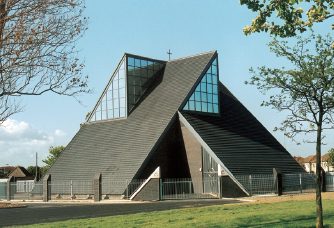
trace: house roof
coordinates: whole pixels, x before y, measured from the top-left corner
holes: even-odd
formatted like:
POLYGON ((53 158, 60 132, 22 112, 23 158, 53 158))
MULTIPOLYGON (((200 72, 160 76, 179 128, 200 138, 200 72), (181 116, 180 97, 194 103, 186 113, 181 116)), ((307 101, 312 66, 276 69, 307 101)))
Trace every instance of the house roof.
POLYGON ((316 155, 309 155, 308 157, 304 158, 304 159, 303 163, 316 162, 316 155))
POLYGON ((219 84, 220 100, 220 115, 215 116, 185 111, 181 111, 182 114, 195 130, 230 171, 235 175, 272 173, 274 168, 279 168, 284 173, 299 173, 304 171, 301 167, 286 150, 268 131, 242 104, 222 83, 219 84))
POLYGON ((300 156, 293 156, 294 159, 299 163, 303 163, 304 162, 304 158, 300 156))
POLYGON ((191 91, 210 61, 217 55, 215 51, 210 52, 185 58, 168 61, 163 72, 155 78, 153 85, 148 88, 133 110, 128 117, 123 119, 91 122, 83 125, 48 172, 52 176, 52 180, 88 179, 92 179, 96 173, 102 173, 103 180, 130 180, 135 177, 142 165, 163 138, 178 110, 183 103, 187 96, 191 96, 191 91))
POLYGON ((11 171, 11 172, 8 176, 8 177, 12 176, 17 178, 34 179, 33 175, 27 171, 24 167, 20 166, 16 166, 18 167, 15 167, 15 169, 11 171))
POLYGON ((329 157, 329 153, 324 154, 321 158, 321 161, 325 162, 328 161, 329 157))

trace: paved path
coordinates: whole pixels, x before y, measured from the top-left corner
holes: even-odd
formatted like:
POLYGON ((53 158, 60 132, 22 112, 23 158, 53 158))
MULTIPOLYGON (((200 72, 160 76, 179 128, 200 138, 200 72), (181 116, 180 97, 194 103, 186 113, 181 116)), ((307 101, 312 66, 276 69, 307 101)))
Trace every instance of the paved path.
POLYGON ((237 203, 241 203, 242 201, 227 199, 218 200, 214 199, 208 200, 186 200, 153 202, 135 203, 122 203, 116 204, 94 203, 49 203, 26 203, 27 207, 21 208, 14 208, 0 209, 0 227, 19 225, 25 225, 50 222, 61 221, 73 219, 78 219, 109 216, 118 215, 133 214, 143 212, 163 211, 173 209, 219 205, 237 203))

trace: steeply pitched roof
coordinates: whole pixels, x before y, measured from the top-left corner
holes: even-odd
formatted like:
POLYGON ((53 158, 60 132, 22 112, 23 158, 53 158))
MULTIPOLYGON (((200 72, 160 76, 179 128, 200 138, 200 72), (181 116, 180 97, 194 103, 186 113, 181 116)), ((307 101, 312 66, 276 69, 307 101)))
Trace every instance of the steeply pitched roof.
POLYGON ((92 122, 84 125, 78 132, 48 172, 52 176, 52 180, 89 179, 93 179, 95 173, 102 173, 103 180, 131 180, 136 174, 145 160, 158 144, 163 137, 169 125, 187 96, 189 96, 193 87, 206 66, 216 53, 216 51, 211 52, 172 61, 168 61, 163 73, 156 78, 152 86, 148 88, 127 119, 123 119, 92 122))
POLYGON ((294 159, 299 163, 303 163, 304 159, 303 157, 299 156, 293 156, 294 159))
POLYGON ((16 166, 18 167, 15 167, 15 169, 11 171, 11 173, 7 176, 12 176, 16 177, 23 178, 33 179, 33 175, 27 171, 24 167, 20 166, 16 166))
POLYGON ((221 82, 219 86, 220 98, 220 115, 207 115, 185 111, 181 111, 182 114, 194 129, 223 163, 234 175, 253 174, 259 174, 272 173, 274 168, 280 168, 283 173, 305 172, 300 166, 283 147, 267 130, 230 92, 221 82))

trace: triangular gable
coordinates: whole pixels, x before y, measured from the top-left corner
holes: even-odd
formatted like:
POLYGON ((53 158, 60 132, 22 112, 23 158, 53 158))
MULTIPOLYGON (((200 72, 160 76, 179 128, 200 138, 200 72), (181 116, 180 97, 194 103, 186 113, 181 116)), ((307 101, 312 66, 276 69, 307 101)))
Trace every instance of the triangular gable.
POLYGON ((155 77, 158 73, 166 64, 164 61, 156 60, 125 53, 120 61, 97 102, 89 118, 88 122, 112 119, 123 118, 127 117, 143 94, 152 83, 155 77))
POLYGON ((127 117, 126 108, 126 89, 125 60, 125 56, 124 54, 111 77, 108 82, 93 110, 89 118, 88 117, 88 122, 93 121, 105 120, 109 119, 127 117))
POLYGON ((219 114, 219 102, 218 83, 219 79, 218 66, 218 56, 216 56, 214 60, 210 64, 210 66, 202 77, 200 82, 196 85, 196 89, 192 94, 183 108, 183 110, 187 110, 192 111, 210 113, 214 113, 219 114))

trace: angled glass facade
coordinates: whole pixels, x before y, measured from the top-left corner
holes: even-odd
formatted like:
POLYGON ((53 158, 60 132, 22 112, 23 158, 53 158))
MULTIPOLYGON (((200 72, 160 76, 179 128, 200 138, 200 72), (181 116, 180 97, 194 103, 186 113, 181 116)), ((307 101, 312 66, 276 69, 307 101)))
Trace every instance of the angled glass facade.
POLYGON ((162 68, 165 64, 135 57, 127 57, 127 67, 128 73, 127 77, 128 101, 128 107, 129 113, 145 91, 152 82, 156 73, 162 68))
POLYGON ((191 96, 185 105, 183 109, 184 110, 211 113, 219 113, 219 108, 218 85, 218 69, 217 58, 215 58, 211 65, 191 96))
POLYGON ((112 80, 107 88, 104 92, 104 94, 94 113, 91 118, 91 121, 103 120, 108 119, 126 117, 126 96, 125 67, 125 63, 124 58, 113 76, 112 80))

